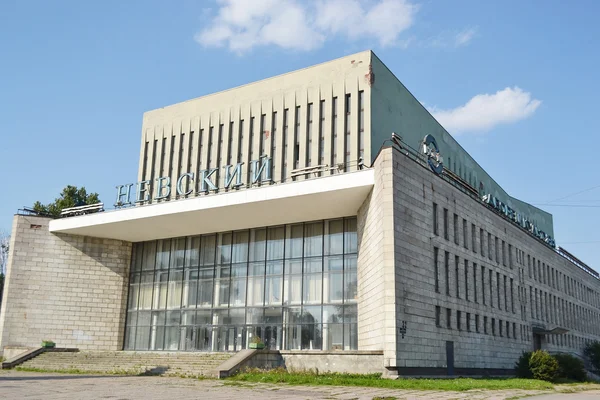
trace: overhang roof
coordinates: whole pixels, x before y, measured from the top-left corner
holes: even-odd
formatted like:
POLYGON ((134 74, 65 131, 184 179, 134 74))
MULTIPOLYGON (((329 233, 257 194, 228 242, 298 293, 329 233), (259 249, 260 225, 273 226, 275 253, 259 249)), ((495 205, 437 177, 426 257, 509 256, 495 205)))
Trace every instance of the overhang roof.
POLYGON ((532 326, 532 332, 538 334, 563 334, 569 332, 569 330, 565 328, 561 327, 556 327, 552 329, 547 329, 543 327, 538 326, 534 326, 533 328, 532 326))
POLYGON ((250 228, 355 215, 374 185, 374 169, 359 171, 293 182, 232 191, 179 200, 102 212, 88 215, 64 218, 51 221, 49 226, 50 232, 123 240, 133 242, 250 228))

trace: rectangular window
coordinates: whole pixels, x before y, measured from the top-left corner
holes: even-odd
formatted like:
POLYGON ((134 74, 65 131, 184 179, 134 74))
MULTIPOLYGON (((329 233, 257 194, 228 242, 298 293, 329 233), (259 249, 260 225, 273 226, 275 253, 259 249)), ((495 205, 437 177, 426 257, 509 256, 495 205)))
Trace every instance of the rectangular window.
MULTIPOLYGON (((494 307, 493 296, 493 272, 491 269, 487 272, 489 272, 489 276, 490 300, 490 304, 492 308, 494 307)), ((499 307, 499 304, 498 305, 499 307)))
POLYGON ((271 137, 271 164, 272 172, 271 177, 275 180, 275 169, 277 157, 277 124, 278 122, 277 117, 277 113, 275 110, 272 114, 271 137))
POLYGON ((169 163, 169 171, 168 176, 171 177, 173 176, 173 172, 175 159, 175 135, 172 135, 171 138, 170 154, 169 163))
POLYGON ((483 258, 485 256, 484 251, 484 232, 482 228, 480 228, 480 254, 483 258))
POLYGON ((359 104, 358 127, 359 131, 358 140, 359 157, 364 163, 364 91, 359 91, 359 104))
MULTIPOLYGON (((325 159, 324 155, 325 149, 324 150, 325 145, 324 134, 325 112, 325 100, 321 100, 320 102, 319 117, 320 115, 319 122, 319 148, 318 152, 319 156, 319 165, 325 165, 325 159)), ((321 173, 318 174, 321 176, 321 173)))
POLYGON ((459 245, 459 234, 458 219, 458 215, 456 214, 453 215, 454 218, 453 219, 454 241, 456 245, 459 245))
POLYGON ((515 307, 514 294, 514 289, 513 278, 510 278, 510 292, 511 304, 512 312, 514 315, 515 311, 515 307))
MULTIPOLYGON (((546 274, 545 263, 542 262, 541 275, 541 282, 545 284, 547 283, 546 280, 546 274)), ((576 288, 577 290, 577 285, 576 288)), ((578 297, 577 295, 576 297, 578 297)))
MULTIPOLYGON (((300 106, 296 106, 295 111, 295 123, 293 135, 294 135, 294 156, 293 169, 299 169, 300 151, 299 135, 300 123, 300 106)), ((297 180, 294 177, 293 180, 297 180)))
POLYGON ((200 170, 202 170, 202 156, 204 144, 203 141, 204 134, 204 130, 200 128, 199 135, 199 148, 198 153, 197 170, 196 168, 197 173, 196 176, 198 176, 200 170))
POLYGON ((282 170, 281 181, 285 183, 287 176, 287 169, 288 149, 289 138, 288 135, 289 131, 288 127, 289 121, 289 109, 285 107, 283 117, 283 139, 282 137, 283 142, 282 144, 283 148, 282 165, 282 170))
POLYGON ((179 148, 178 157, 177 176, 179 176, 182 174, 182 170, 184 163, 183 156, 184 158, 185 142, 185 133, 181 133, 180 135, 179 148))
POLYGON ((266 149, 268 148, 266 140, 267 139, 266 124, 266 114, 261 114, 260 120, 259 135, 259 151, 257 157, 258 158, 259 158, 266 153, 266 149))
POLYGON ((478 314, 476 314, 475 317, 475 329, 478 334, 480 331, 480 318, 478 314))
POLYGON ((434 251, 433 255, 434 261, 433 259, 434 269, 435 289, 436 293, 440 293, 439 286, 439 280, 438 261, 438 257, 439 249, 436 247, 434 247, 434 251))
POLYGON ((485 280, 485 268, 482 264, 481 269, 481 283, 482 297, 482 301, 483 305, 487 305, 486 299, 485 280))
POLYGON ((457 311, 457 316, 456 325, 458 330, 462 330, 461 321, 462 314, 461 311, 457 311))
POLYGON ((488 258, 489 260, 493 260, 492 243, 492 238, 491 233, 488 233, 488 244, 488 258))
POLYGON ((444 236, 445 240, 449 240, 448 223, 449 223, 448 218, 448 209, 444 208, 443 213, 444 214, 443 217, 444 218, 443 222, 444 232, 444 236))
POLYGON ((496 283, 497 289, 496 287, 497 297, 497 303, 498 309, 501 309, 501 298, 500 291, 501 283, 500 274, 498 271, 496 274, 496 283))
POLYGON ((496 322, 495 318, 492 318, 491 321, 492 331, 492 335, 495 336, 496 336, 496 322))
POLYGON ((468 249, 468 238, 467 225, 467 221, 464 219, 462 220, 463 224, 463 245, 465 249, 468 249))
POLYGON ((166 151, 167 151, 166 145, 167 143, 167 138, 163 136, 162 140, 161 153, 160 166, 159 170, 160 172, 160 176, 162 177, 166 175, 165 168, 166 151))
POLYGON ((476 263, 473 263, 473 296, 475 303, 478 303, 477 283, 477 275, 476 277, 477 269, 478 267, 476 263))
POLYGON ((502 337, 503 337, 503 322, 502 320, 498 320, 499 332, 499 336, 502 337))
POLYGON ((509 244, 508 247, 508 252, 509 264, 509 268, 513 269, 513 252, 512 245, 509 244))
POLYGON ((350 171, 349 164, 350 150, 351 138, 350 140, 351 132, 351 95, 346 93, 345 100, 345 126, 344 149, 344 171, 350 171))
POLYGON ((472 247, 472 251, 475 253, 477 253, 476 246, 476 228, 474 224, 472 224, 471 227, 471 233, 472 247))
POLYGON ((450 295, 449 273, 449 252, 445 251, 444 257, 445 277, 446 289, 446 293, 449 297, 450 295))
POLYGON ((468 260, 466 259, 464 259, 464 287, 465 299, 468 301, 470 301, 468 285, 468 260))
POLYGON ((441 311, 440 306, 436 306, 435 309, 435 323, 437 327, 440 327, 440 321, 441 311))
POLYGON ((446 311, 446 318, 447 328, 450 329, 451 329, 451 320, 452 316, 451 309, 447 308, 446 311))
POLYGON ((150 172, 150 179, 153 185, 154 182, 155 172, 156 153, 157 153, 158 140, 156 139, 155 138, 154 142, 152 154, 152 162, 150 172))
POLYGON ((496 236, 494 236, 494 251, 496 254, 496 261, 499 265, 500 263, 500 247, 498 244, 498 237, 496 236))
POLYGON ((508 297, 507 295, 508 293, 506 289, 507 283, 506 284, 507 278, 505 274, 504 277, 504 311, 508 311, 508 297))
POLYGON ((488 334, 488 317, 486 316, 484 316, 483 323, 484 330, 484 334, 488 334))
POLYGON ((331 172, 332 173, 336 172, 333 168, 337 166, 338 159, 337 156, 337 127, 338 123, 337 118, 337 110, 338 106, 337 97, 333 97, 332 102, 332 125, 331 138, 332 144, 331 159, 330 166, 332 167, 331 172))
POLYGON ((507 288, 507 277, 508 276, 504 275, 504 310, 507 311, 508 311, 508 298, 507 293, 508 295, 507 288))
POLYGON ((530 306, 530 313, 532 320, 534 317, 534 307, 533 294, 533 290, 532 286, 530 286, 529 290, 530 298, 530 302, 529 300, 530 306))
POLYGON ((457 256, 455 256, 455 285, 456 289, 455 294, 457 298, 460 298, 459 281, 460 277, 459 270, 459 257, 457 256))
POLYGON ((216 167, 218 170, 216 173, 217 177, 218 177, 220 169, 221 169, 222 163, 221 155, 223 146, 223 132, 224 124, 219 124, 218 134, 217 157, 217 162, 216 167))
POLYGON ((206 169, 209 170, 211 169, 212 163, 211 165, 212 152, 213 138, 214 140, 213 133, 214 127, 210 126, 209 129, 208 145, 207 152, 207 164, 206 169))
POLYGON ((149 143, 150 142, 146 141, 144 146, 143 161, 142 176, 142 180, 145 180, 146 178, 147 169, 148 153, 148 147, 149 143))
POLYGON ((234 122, 230 121, 229 125, 228 136, 227 157, 226 161, 228 166, 232 164, 233 150, 233 146, 234 126, 234 122))
POLYGON ((506 266, 506 245, 505 241, 502 241, 502 245, 501 249, 502 253, 502 265, 505 266, 506 266))
POLYGON ((313 137, 312 139, 313 113, 313 103, 309 103, 307 110, 307 138, 306 153, 305 157, 306 167, 310 167, 312 164, 311 153, 312 145, 313 137))
POLYGON ((439 234, 438 229, 438 207, 437 203, 434 202, 433 205, 433 232, 436 236, 439 234))
MULTIPOLYGON (((194 153, 194 131, 190 131, 189 141, 188 146, 189 151, 188 152, 188 157, 187 172, 192 172, 192 156, 194 153)), ((186 184, 186 193, 189 189, 190 183, 188 179, 188 181, 186 184)))
POLYGON ((470 332, 471 330, 471 315, 470 313, 466 313, 466 330, 470 332))

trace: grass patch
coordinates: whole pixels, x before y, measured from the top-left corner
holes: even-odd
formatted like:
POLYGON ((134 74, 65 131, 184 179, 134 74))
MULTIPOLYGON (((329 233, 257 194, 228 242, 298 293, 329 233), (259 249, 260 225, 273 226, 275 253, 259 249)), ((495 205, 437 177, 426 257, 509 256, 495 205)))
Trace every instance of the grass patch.
POLYGON ((497 390, 515 389, 530 390, 553 390, 555 386, 548 382, 530 379, 502 378, 481 379, 477 378, 433 379, 416 378, 391 380, 382 378, 380 374, 371 374, 367 375, 327 373, 320 374, 315 372, 288 372, 282 369, 268 370, 248 370, 227 379, 234 381, 241 382, 268 383, 285 383, 293 385, 324 385, 372 387, 394 389, 451 391, 465 391, 474 389, 497 390))

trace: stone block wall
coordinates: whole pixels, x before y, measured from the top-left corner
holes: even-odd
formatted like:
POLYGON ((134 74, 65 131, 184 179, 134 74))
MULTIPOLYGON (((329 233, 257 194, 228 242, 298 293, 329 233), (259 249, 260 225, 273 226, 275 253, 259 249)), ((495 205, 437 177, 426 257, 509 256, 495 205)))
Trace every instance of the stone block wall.
POLYGON ((394 268, 395 259, 394 248, 393 191, 391 149, 386 149, 378 157, 374 164, 375 174, 375 185, 365 201, 358 211, 357 226, 359 252, 358 261, 358 350, 384 350, 384 363, 388 366, 394 366, 396 359, 395 332, 395 291, 394 268))
POLYGON ((486 207, 484 203, 471 197, 398 151, 392 153, 394 190, 393 202, 397 319, 397 365, 399 372, 445 374, 447 370, 447 344, 453 345, 455 373, 509 373, 521 352, 533 350, 533 327, 550 330, 556 327, 566 327, 570 332, 562 335, 543 335, 542 349, 580 354, 586 341, 600 339, 600 325, 595 322, 600 314, 600 282, 519 228, 486 207), (403 339, 400 332, 404 322, 407 326, 403 339), (437 206, 437 218, 434 214, 434 202, 437 206))
POLYGON ((381 373, 384 371, 383 364, 383 351, 346 351, 342 352, 314 351, 309 352, 303 351, 275 351, 263 350, 255 352, 253 356, 247 361, 240 365, 240 370, 247 368, 256 368, 265 369, 284 368, 288 371, 314 371, 320 373, 345 373, 362 374, 381 373))
POLYGON ((0 350, 6 346, 19 346, 36 347, 45 339, 55 341, 58 347, 74 347, 84 350, 121 350, 123 343, 131 250, 131 243, 114 240, 75 236, 63 234, 51 234, 48 230, 49 218, 16 215, 14 218, 4 296, 0 313, 0 350))

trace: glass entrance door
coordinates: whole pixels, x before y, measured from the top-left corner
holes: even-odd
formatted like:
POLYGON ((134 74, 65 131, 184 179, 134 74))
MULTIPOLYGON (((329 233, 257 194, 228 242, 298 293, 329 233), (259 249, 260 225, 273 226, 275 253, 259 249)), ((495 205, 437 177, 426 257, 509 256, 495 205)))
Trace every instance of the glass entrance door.
POLYGON ((274 325, 272 326, 268 326, 264 327, 264 341, 266 349, 275 350, 281 350, 281 326, 274 325))
POLYGON ((237 326, 222 326, 218 328, 217 351, 228 352, 236 352, 241 350, 246 346, 243 339, 244 333, 244 328, 237 326))

